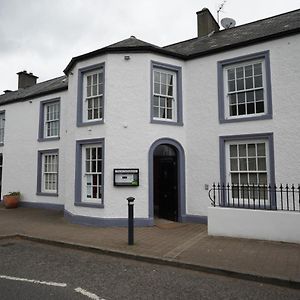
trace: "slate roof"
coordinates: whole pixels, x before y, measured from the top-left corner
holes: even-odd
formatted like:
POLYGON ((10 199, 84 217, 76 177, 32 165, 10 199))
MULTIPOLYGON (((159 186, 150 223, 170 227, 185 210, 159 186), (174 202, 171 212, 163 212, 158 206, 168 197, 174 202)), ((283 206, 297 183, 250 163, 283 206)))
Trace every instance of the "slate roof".
POLYGON ((35 84, 36 85, 23 89, 21 89, 14 91, 1 95, 0 96, 0 105, 8 104, 8 103, 26 100, 45 95, 50 94, 64 90, 68 89, 68 80, 66 76, 62 76, 50 80, 35 84))
POLYGON ((173 57, 184 59, 186 57, 180 54, 169 51, 163 48, 138 39, 132 36, 132 37, 113 44, 79 56, 73 57, 63 72, 66 74, 70 71, 75 64, 77 62, 103 54, 108 53, 136 52, 142 53, 147 52, 153 52, 173 57))
MULTIPOLYGON (((71 60, 64 71, 67 74, 77 62, 103 54, 108 53, 136 52, 140 53, 149 52, 158 53, 162 55, 173 57, 185 60, 231 49, 265 41, 293 34, 300 33, 300 9, 297 10, 239 26, 229 29, 219 31, 200 38, 196 38, 163 47, 161 47, 145 42, 134 37, 129 38, 100 49, 74 57, 71 60)), ((67 76, 62 76, 43 82, 39 83, 31 87, 0 95, 0 105, 32 98, 64 90, 68 88, 67 76)))
POLYGON ((294 11, 268 18, 232 28, 216 32, 211 35, 193 39, 162 47, 166 50, 172 51, 172 52, 186 56, 186 59, 190 59, 194 57, 201 56, 234 48, 235 47, 240 47, 245 45, 264 41, 286 35, 300 32, 300 9, 294 11))

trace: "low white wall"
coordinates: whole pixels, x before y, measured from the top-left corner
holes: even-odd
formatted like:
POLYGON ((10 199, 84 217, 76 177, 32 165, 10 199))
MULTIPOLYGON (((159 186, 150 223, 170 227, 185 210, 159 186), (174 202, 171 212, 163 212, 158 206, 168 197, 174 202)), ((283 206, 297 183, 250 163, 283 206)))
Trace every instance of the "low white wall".
POLYGON ((208 212, 208 234, 211 235, 258 239, 289 242, 300 243, 300 212, 271 211, 257 210, 231 208, 209 207, 208 212))

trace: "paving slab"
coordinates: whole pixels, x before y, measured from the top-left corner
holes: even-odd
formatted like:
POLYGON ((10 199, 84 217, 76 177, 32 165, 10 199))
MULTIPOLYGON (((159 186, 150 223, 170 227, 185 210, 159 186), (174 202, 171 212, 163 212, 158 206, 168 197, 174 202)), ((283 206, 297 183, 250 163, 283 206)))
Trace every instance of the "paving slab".
POLYGON ((84 249, 104 251, 118 255, 124 255, 138 259, 150 260, 162 263, 169 264, 206 271, 225 274, 246 279, 259 280, 276 284, 285 284, 300 288, 300 244, 296 244, 266 241, 221 237, 207 236, 207 225, 201 224, 174 223, 158 220, 156 226, 135 228, 135 243, 132 247, 127 244, 127 228, 121 227, 107 227, 103 228, 72 224, 65 220, 62 212, 40 209, 20 207, 16 209, 6 209, 0 206, 0 237, 19 236, 42 242, 54 243, 61 245, 84 248, 84 249))

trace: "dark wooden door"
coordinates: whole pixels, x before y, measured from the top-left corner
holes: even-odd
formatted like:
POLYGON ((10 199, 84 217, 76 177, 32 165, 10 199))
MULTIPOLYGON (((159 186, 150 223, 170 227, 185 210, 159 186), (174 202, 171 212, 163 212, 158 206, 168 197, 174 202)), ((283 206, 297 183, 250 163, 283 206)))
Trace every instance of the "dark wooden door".
POLYGON ((177 156, 159 156, 154 158, 154 211, 155 215, 161 218, 177 221, 178 219, 178 179, 177 156))

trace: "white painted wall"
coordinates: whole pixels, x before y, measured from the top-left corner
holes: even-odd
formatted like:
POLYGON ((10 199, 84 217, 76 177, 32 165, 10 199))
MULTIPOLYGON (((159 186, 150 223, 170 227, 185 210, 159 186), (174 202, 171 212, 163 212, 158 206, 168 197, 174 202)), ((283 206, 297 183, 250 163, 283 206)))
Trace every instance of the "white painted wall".
POLYGON ((300 75, 300 50, 300 35, 289 37, 249 46, 188 61, 185 66, 186 82, 185 95, 183 100, 185 104, 185 127, 187 147, 186 151, 187 163, 187 212, 191 214, 207 215, 207 209, 210 204, 204 185, 220 181, 219 144, 219 136, 270 132, 274 132, 275 180, 278 183, 300 184, 300 162, 298 153, 300 153, 300 141, 299 137, 300 129, 299 117, 300 113, 300 103, 299 99, 300 91, 299 79, 300 75), (217 61, 233 58, 266 50, 270 50, 271 77, 273 112, 273 119, 269 120, 251 121, 233 123, 219 124, 218 115, 218 100, 217 61))
POLYGON ((208 212, 208 234, 215 236, 222 236, 244 238, 268 240, 288 242, 300 243, 300 231, 298 230, 300 227, 300 212, 270 211, 258 210, 231 208, 209 207, 208 212))
POLYGON ((186 62, 154 54, 140 53, 108 54, 77 63, 70 74, 68 91, 23 102, 2 106, 6 111, 5 144, 0 150, 4 153, 3 174, 3 193, 20 189, 24 201, 65 204, 65 208, 72 214, 105 218, 123 218, 127 216, 127 196, 135 196, 135 216, 141 218, 147 218, 149 210, 148 203, 148 152, 151 145, 158 139, 165 137, 177 140, 184 147, 186 160, 186 202, 187 214, 207 217, 209 204, 208 191, 204 189, 204 185, 219 181, 220 176, 219 165, 219 136, 268 132, 274 132, 275 162, 275 179, 277 183, 300 183, 300 161, 297 156, 300 151, 299 126, 300 100, 299 102, 300 88, 299 82, 300 74, 300 34, 280 39, 195 59, 186 62), (273 109, 273 119, 267 120, 220 124, 218 118, 218 100, 217 61, 258 52, 270 50, 273 109), (76 139, 105 138, 105 147, 104 208, 74 207, 75 151, 76 139), (150 123, 150 60, 181 66, 183 74, 183 127, 150 123), (78 69, 105 61, 105 124, 76 128, 77 90, 77 81, 78 69), (37 150, 59 148, 60 152, 59 197, 36 196, 37 150), (61 137, 59 141, 37 142, 39 111, 39 101, 61 96, 61 137), (122 188, 113 186, 113 168, 140 168, 140 186, 136 188, 122 188), (124 55, 130 55, 131 60, 124 60, 124 55))
MULTIPOLYGON (((34 99, 1 106, 1 109, 5 110, 5 126, 4 145, 0 150, 3 154, 2 196, 7 193, 13 191, 21 191, 21 201, 31 202, 61 204, 64 204, 64 185, 63 178, 65 177, 64 168, 60 168, 60 172, 59 193, 58 197, 36 195, 37 189, 37 164, 38 150, 55 149, 60 148, 60 163, 63 163, 64 155, 64 148, 61 146, 64 139, 65 123, 65 119, 62 117, 61 126, 61 139, 56 141, 39 142, 38 137, 40 101, 61 97, 61 102, 65 101, 66 92, 61 92, 34 99)), ((61 115, 64 116, 64 107, 63 105, 61 115)))

